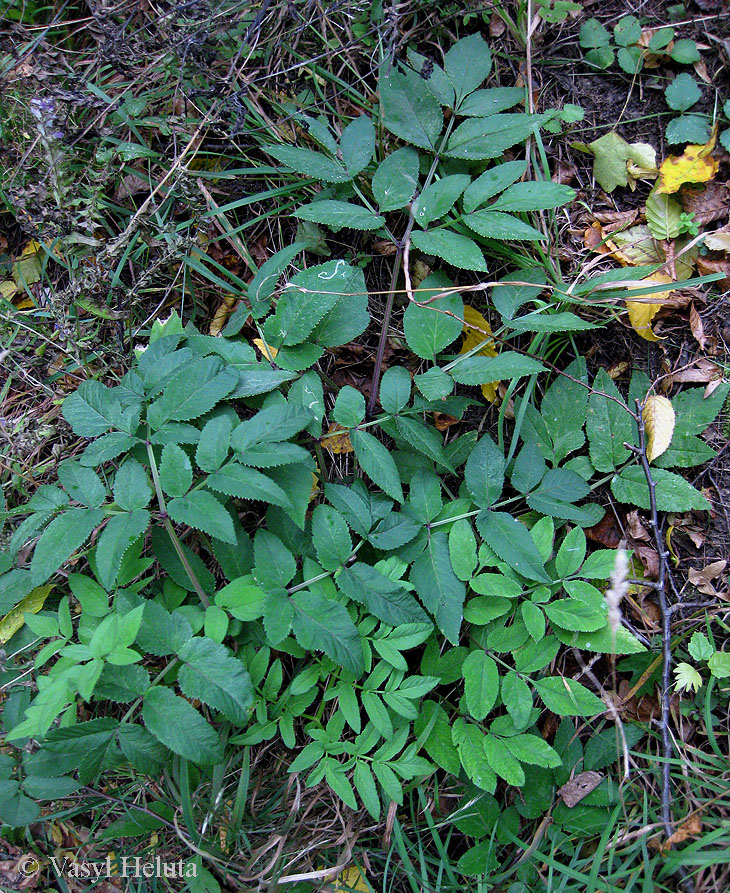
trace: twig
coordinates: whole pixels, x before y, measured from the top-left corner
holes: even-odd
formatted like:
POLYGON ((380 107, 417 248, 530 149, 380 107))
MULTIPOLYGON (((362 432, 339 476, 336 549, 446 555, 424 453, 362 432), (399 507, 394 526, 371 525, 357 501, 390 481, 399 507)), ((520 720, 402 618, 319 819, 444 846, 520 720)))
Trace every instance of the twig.
POLYGON ((653 586, 658 598, 662 623, 662 652, 661 713, 660 724, 663 754, 661 795, 662 807, 662 822, 667 838, 673 834, 673 825, 671 809, 671 761, 673 749, 669 725, 670 720, 671 650, 671 614, 667 601, 666 587, 667 565, 667 553, 663 543, 660 529, 656 499, 656 488, 646 451, 646 436, 644 420, 642 415, 643 405, 641 401, 636 401, 638 423, 639 445, 624 444, 637 458, 641 466, 648 486, 650 505, 650 524, 659 561, 657 581, 653 586))

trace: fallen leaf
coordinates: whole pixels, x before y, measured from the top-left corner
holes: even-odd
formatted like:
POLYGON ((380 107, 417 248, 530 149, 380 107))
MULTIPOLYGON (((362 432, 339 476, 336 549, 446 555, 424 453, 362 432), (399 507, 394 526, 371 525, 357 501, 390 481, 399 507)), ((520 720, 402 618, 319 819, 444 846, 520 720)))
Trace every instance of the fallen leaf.
POLYGON ((613 380, 617 380, 626 374, 630 368, 630 363, 625 360, 614 363, 606 369, 608 376, 613 380))
MULTIPOLYGON (((464 324, 463 332, 466 336, 460 350, 460 354, 468 353, 478 347, 485 339, 485 335, 491 335, 492 331, 488 322, 481 313, 472 307, 464 305, 464 324)), ((490 402, 494 403, 497 397, 497 389, 499 382, 482 383, 481 390, 484 398, 490 402)), ((490 341, 476 354, 490 357, 498 356, 494 341, 490 341)))
POLYGON ((708 250, 730 252, 730 225, 726 225, 721 228, 705 235, 704 243, 708 250))
POLYGON ((354 451, 350 438, 349 429, 344 428, 335 422, 328 427, 327 433, 322 439, 323 446, 332 454, 337 454, 350 453, 354 451))
POLYGON ((675 425, 675 412, 670 400, 665 397, 657 395, 650 395, 645 401, 642 414, 646 436, 646 449, 647 461, 652 462, 667 450, 671 442, 675 425))
POLYGON ((650 535, 643 525, 639 516, 638 510, 635 509, 627 514, 626 521, 627 530, 632 539, 639 541, 650 541, 650 535))
POLYGON ((489 25, 489 32, 491 37, 500 37, 505 33, 506 25, 502 18, 495 12, 490 16, 489 25))
POLYGON ((14 608, 0 620, 0 645, 5 644, 25 624, 24 613, 30 613, 37 614, 42 608, 46 599, 55 586, 47 584, 34 589, 20 601, 18 605, 14 608))
POLYGON ((672 374, 671 379, 672 383, 705 383, 722 380, 722 371, 716 364, 711 361, 704 358, 700 358, 687 368, 672 374))
POLYGON ((559 788, 557 792, 567 807, 571 808, 575 806, 598 786, 602 781, 604 776, 595 771, 585 771, 575 776, 559 788))
POLYGON ((686 185, 682 187, 679 196, 683 210, 694 215, 694 222, 703 226, 720 219, 726 218, 730 210, 730 191, 726 183, 709 182, 705 185, 696 187, 686 185))
POLYGON ((258 348, 263 357, 272 362, 276 357, 278 353, 278 349, 265 343, 261 338, 255 338, 252 343, 258 348))
MULTIPOLYGON (((630 322, 635 331, 643 338, 648 341, 655 342, 661 340, 654 333, 651 327, 651 323, 657 313, 661 310, 664 303, 664 298, 669 296, 671 292, 667 291, 662 293, 642 295, 640 301, 626 301, 626 306, 630 322), (651 300, 657 297, 662 297, 662 303, 656 303, 651 300)), ((669 284, 673 280, 666 274, 658 272, 628 287, 637 289, 646 287, 648 283, 669 284)))
POLYGON ((698 272, 702 275, 706 275, 718 272, 724 274, 724 278, 717 280, 713 285, 720 290, 730 290, 730 258, 726 257, 721 259, 711 259, 706 257, 698 256, 696 261, 698 272))
POLYGON ((218 307, 210 324, 209 333, 212 336, 218 336, 222 330, 237 302, 237 298, 233 295, 229 295, 224 297, 222 301, 218 307))
POLYGON ((659 181, 656 188, 657 193, 674 194, 684 183, 703 183, 712 180, 717 172, 719 165, 718 161, 712 158, 710 154, 716 144, 717 128, 706 145, 690 145, 686 146, 682 156, 669 156, 662 164, 659 170, 659 181))
POLYGON ((459 419, 450 415, 444 413, 434 412, 434 424, 438 431, 446 431, 450 426, 459 422, 459 419))
POLYGON ((690 329, 693 335, 702 349, 704 350, 706 345, 706 338, 703 325, 702 320, 693 303, 691 304, 689 317, 690 329))
POLYGON ((610 192, 619 186, 631 185, 634 189, 636 179, 654 179, 658 173, 656 166, 656 151, 651 145, 644 143, 627 143, 616 131, 612 131, 589 144, 575 143, 573 147, 594 155, 594 177, 605 192, 610 192))
POLYGON ((586 537, 590 540, 611 549, 616 549, 623 538, 623 533, 618 526, 613 512, 606 512, 601 521, 591 527, 585 529, 586 537))
POLYGON ((714 580, 718 578, 725 568, 727 564, 727 560, 719 560, 705 566, 700 571, 692 567, 688 573, 688 580, 693 585, 702 593, 709 596, 716 596, 717 592, 715 588, 712 584, 714 580))
POLYGON ((334 882, 325 885, 322 889, 322 893, 345 893, 345 891, 358 891, 358 893, 369 893, 371 888, 368 884, 362 871, 359 867, 353 865, 345 869, 339 874, 334 882))

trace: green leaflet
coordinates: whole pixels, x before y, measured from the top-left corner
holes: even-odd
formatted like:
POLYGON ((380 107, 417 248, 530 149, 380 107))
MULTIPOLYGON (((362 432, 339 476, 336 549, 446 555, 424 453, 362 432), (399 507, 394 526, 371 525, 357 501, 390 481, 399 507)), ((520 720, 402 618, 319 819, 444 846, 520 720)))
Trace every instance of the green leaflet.
POLYGON ((465 97, 479 87, 491 72, 492 66, 492 54, 487 44, 479 34, 473 34, 456 42, 446 53, 444 59, 444 69, 454 88, 457 108, 465 97))
POLYGON ((105 433, 111 427, 119 428, 128 434, 133 434, 134 430, 128 430, 128 420, 130 416, 124 414, 116 393, 95 380, 88 380, 81 383, 76 391, 67 397, 63 404, 62 413, 77 435, 85 437, 95 437, 105 433))
POLYGON ((317 505, 314 510, 312 516, 312 538, 319 564, 326 570, 335 570, 345 564, 352 552, 352 543, 349 531, 345 521, 336 509, 326 505, 317 505))
POLYGON ((206 485, 211 489, 227 495, 250 500, 259 500, 287 508, 291 506, 291 502, 285 491, 268 476, 259 471, 236 462, 230 462, 216 473, 209 476, 206 480, 206 485))
POLYGON ((431 534, 426 550, 413 563, 410 573, 410 581, 414 584, 416 591, 424 605, 434 616, 438 626, 450 642, 457 644, 462 619, 465 590, 464 583, 457 578, 451 566, 447 534, 440 529, 431 534))
POLYGON ((73 460, 67 459, 60 463, 58 467, 58 479, 68 494, 70 498, 92 509, 99 508, 106 495, 106 489, 96 473, 92 470, 73 460))
POLYGON ((223 746, 216 732, 191 705, 188 701, 174 694, 168 687, 152 686, 145 696, 142 709, 142 714, 146 728, 163 744, 175 753, 193 762, 208 765, 222 762, 224 755, 223 746))
POLYGON ((199 700, 224 714, 230 721, 241 725, 245 723, 253 698, 253 690, 250 678, 242 663, 225 647, 204 636, 198 636, 188 640, 177 653, 183 664, 178 673, 178 682, 183 693, 189 698, 199 700))
POLYGON ((476 242, 464 235, 445 229, 436 229, 426 232, 414 232, 411 240, 413 245, 426 254, 436 255, 451 265, 462 269, 487 272, 487 265, 481 250, 476 242))
POLYGON ((226 542, 235 543, 236 539, 232 520, 229 513, 212 494, 202 491, 193 491, 186 496, 174 498, 169 502, 167 508, 171 519, 181 524, 185 524, 226 542))
POLYGON ((409 348, 420 357, 434 361, 437 355, 458 338, 462 331, 464 311, 462 297, 453 291, 443 294, 445 290, 453 288, 452 283, 443 273, 433 273, 422 282, 418 294, 418 301, 426 302, 422 307, 411 302, 406 309, 403 322, 405 335, 409 348))
POLYGON ((96 549, 96 566, 100 581, 108 589, 114 588, 123 558, 126 552, 148 528, 150 521, 150 513, 144 509, 137 509, 131 512, 115 515, 109 520, 99 536, 96 549))
POLYGON ((380 384, 380 401, 385 412, 395 415, 403 409, 407 404, 411 394, 411 377, 408 371, 402 366, 390 366, 383 375, 380 384))
POLYGON ((509 514, 503 512, 483 511, 476 518, 477 527, 485 542, 505 561, 517 572, 528 579, 544 582, 549 581, 537 548, 527 528, 509 514))
POLYGON ((548 181, 520 182, 508 187, 490 207, 490 211, 519 212, 553 209, 571 202, 575 196, 575 191, 569 187, 548 181))
POLYGON ((465 482, 477 505, 482 508, 486 508, 493 504, 499 497, 503 489, 505 462, 504 456, 492 439, 488 435, 484 435, 479 441, 467 460, 464 472, 465 482))
POLYGON ((443 125, 443 117, 440 106, 427 87, 425 81, 414 72, 407 71, 402 73, 392 68, 389 74, 380 76, 379 83, 382 121, 390 131, 407 142, 424 149, 434 149, 443 125))
POLYGON ((381 212, 390 211, 402 208, 411 200, 417 188, 419 159, 416 150, 410 147, 405 147, 399 149, 387 156, 381 163, 374 174, 372 182, 372 190, 381 212))
POLYGON ((366 167, 372 158, 375 148, 375 129, 371 119, 364 114, 349 123, 342 133, 340 144, 343 160, 350 177, 354 177, 366 167))
POLYGON ((454 173, 432 183, 422 191, 415 203, 414 217, 417 224, 425 228, 429 223, 442 217, 451 209, 464 190, 469 185, 471 178, 467 175, 454 173))
POLYGON ((307 650, 322 651, 335 661, 338 665, 353 673, 357 677, 361 676, 364 670, 364 663, 360 637, 347 611, 343 606, 320 595, 305 590, 296 593, 290 598, 296 610, 292 622, 292 628, 299 644, 307 650))
POLYGON ((588 401, 586 431, 588 438, 591 461, 595 469, 602 472, 612 471, 629 458, 630 454, 622 444, 633 441, 632 425, 630 413, 621 406, 624 402, 618 389, 605 370, 601 369, 595 377, 593 384, 593 390, 588 401))
POLYGON ((484 118, 471 118, 458 125, 449 138, 444 155, 450 157, 469 160, 480 160, 501 157, 505 150, 526 139, 543 121, 542 115, 517 114, 497 114, 484 118))
POLYGON ((54 519, 45 530, 35 548, 30 567, 33 584, 37 586, 43 584, 70 556, 74 552, 84 544, 93 531, 104 519, 104 513, 101 509, 70 508, 54 519))
POLYGON ((147 419, 153 429, 158 429, 168 421, 185 421, 197 418, 211 409, 234 389, 238 383, 238 377, 235 373, 223 368, 223 361, 218 357, 211 356, 196 359, 182 369, 167 385, 162 395, 148 408, 147 419))
POLYGON ((337 584, 341 591, 350 598, 365 606, 372 614, 394 627, 410 623, 429 623, 428 617, 412 595, 399 583, 391 580, 369 565, 361 562, 357 562, 349 567, 343 569, 336 578, 337 584))
POLYGON ((544 370, 544 366, 533 358, 506 351, 495 357, 487 357, 476 355, 460 360, 449 370, 449 374, 459 383, 467 385, 479 385, 490 382, 521 377, 538 373, 544 370))
POLYGON ((133 511, 145 508, 151 500, 153 492, 148 480, 147 472, 143 466, 132 457, 128 457, 119 468, 115 476, 113 491, 115 501, 122 509, 133 511))
POLYGON ((316 180, 335 183, 343 183, 349 180, 350 176, 336 159, 330 158, 323 154, 308 149, 290 146, 270 146, 264 147, 267 152, 281 162, 295 171, 316 180))
POLYGON ((391 497, 402 503, 404 499, 398 471, 392 456, 385 446, 372 435, 365 431, 354 429, 350 435, 355 454, 365 473, 391 497))
POLYGON ((488 200, 496 195, 516 180, 523 176, 526 170, 526 163, 522 161, 510 161, 495 166, 487 170, 476 179, 471 182, 464 192, 463 203, 465 213, 471 213, 488 200))
POLYGON ((461 221, 471 229, 483 237, 499 240, 530 241, 547 240, 545 234, 515 217, 498 211, 480 210, 464 216, 461 221))
MULTIPOLYGON (((702 494, 681 476, 659 468, 654 468, 651 475, 654 481, 657 507, 659 511, 686 511, 691 509, 710 510, 710 504, 702 494)), ((611 480, 611 490, 618 501, 646 509, 650 508, 649 490, 643 469, 638 466, 633 466, 625 469, 611 480)))
POLYGON ((372 230, 379 229, 385 222, 385 218, 367 210, 361 206, 349 202, 323 199, 300 207, 293 215, 298 218, 328 225, 334 229, 347 228, 362 230, 372 230))
POLYGON ((469 654, 462 666, 462 672, 464 680, 464 692, 469 713, 475 720, 483 720, 491 710, 496 702, 499 691, 499 672, 496 664, 493 659, 480 649, 476 649, 469 654))
POLYGON ((605 710, 605 706, 601 700, 584 686, 576 681, 558 676, 551 676, 532 682, 539 696, 547 708, 558 715, 567 716, 589 716, 601 713, 605 710))

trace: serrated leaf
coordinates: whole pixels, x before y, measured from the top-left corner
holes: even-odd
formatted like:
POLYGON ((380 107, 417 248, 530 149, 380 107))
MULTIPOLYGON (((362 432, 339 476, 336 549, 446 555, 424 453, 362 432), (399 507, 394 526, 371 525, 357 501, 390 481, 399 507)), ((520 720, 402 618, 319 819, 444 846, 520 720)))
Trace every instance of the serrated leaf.
POLYGON ((463 733, 458 741, 455 741, 463 769, 469 779, 478 787, 491 793, 496 789, 496 776, 487 758, 484 745, 486 736, 476 725, 471 724, 463 726, 463 733))
POLYGON ((579 682, 558 676, 552 676, 533 681, 533 684, 539 696, 547 708, 559 716, 590 716, 604 712, 605 706, 599 698, 579 682))
POLYGON ((380 228, 385 222, 384 218, 359 205, 349 202, 328 199, 324 199, 300 207, 293 215, 298 218, 327 225, 335 229, 348 228, 362 230, 372 230, 380 228))
POLYGON ((459 115, 471 117, 486 117, 507 110, 524 101, 524 89, 517 87, 493 87, 475 91, 462 102, 459 108, 459 115))
POLYGON ((464 210, 468 213, 475 211, 478 207, 523 176, 526 170, 526 163, 522 161, 510 161, 498 165, 487 170, 471 183, 465 190, 463 200, 464 210))
POLYGON ((510 213, 553 209, 570 203, 575 198, 575 191, 569 187, 548 181, 534 181, 532 182, 520 182, 508 187, 490 207, 489 211, 501 211, 510 213))
POLYGON ((72 459, 66 459, 59 464, 57 472, 59 481, 71 498, 89 508, 95 509, 101 505, 106 495, 106 489, 99 477, 93 470, 72 459))
POLYGON ((188 701, 174 694, 169 688, 154 685, 146 694, 143 703, 142 714, 146 727, 158 740, 175 753, 194 763, 209 765, 220 763, 224 756, 224 748, 216 732, 191 705, 188 701))
POLYGON ((457 108, 463 98, 476 89, 487 77, 491 71, 492 65, 492 58, 491 51, 481 35, 475 33, 459 40, 446 52, 444 59, 444 69, 455 90, 457 108))
MULTIPOLYGON (((226 458, 229 449, 231 432, 233 425, 229 416, 219 415, 209 420, 202 429, 201 436, 196 449, 196 463, 203 471, 210 472, 217 471, 226 458)), ((179 493, 170 495, 183 495, 179 493)))
POLYGON ((464 680, 464 692, 469 713, 473 718, 479 721, 484 719, 494 706, 499 690, 499 674, 497 666, 493 659, 480 649, 476 649, 468 655, 462 666, 462 673, 464 680))
POLYGON ((324 570, 336 570, 345 564, 352 552, 352 542, 347 524, 337 510, 327 505, 321 504, 316 506, 312 514, 312 540, 317 556, 317 560, 324 570))
POLYGON ((675 413, 671 401, 664 396, 652 394, 646 398, 642 411, 642 417, 646 438, 646 453, 647 459, 650 463, 665 452, 671 443, 675 425, 675 413))
POLYGON ((490 734, 485 736, 483 744, 487 759, 492 770, 509 784, 520 786, 524 785, 525 781, 524 771, 518 760, 511 754, 503 740, 490 734))
POLYGON ((400 209, 410 202, 418 186, 419 157, 415 149, 409 146, 397 150, 386 157, 377 168, 372 180, 372 190, 381 212, 390 211, 400 209))
POLYGON ((101 509, 71 508, 55 518, 44 531, 34 550, 30 568, 34 585, 39 585, 45 582, 70 556, 74 552, 84 544, 94 529, 104 520, 104 513, 101 509))
POLYGON ((130 456, 123 463, 117 471, 114 480, 113 494, 114 500, 120 508, 131 511, 145 508, 151 500, 153 492, 148 480, 147 471, 137 460, 130 456))
POLYGON ((365 473, 392 498, 402 503, 404 499, 398 470, 392 455, 381 442, 368 432, 355 429, 351 431, 350 436, 357 459, 365 473))
POLYGON ((480 210, 464 216, 461 221, 471 229, 483 237, 499 240, 518 241, 530 241, 547 240, 545 234, 514 216, 498 211, 480 210))
POLYGON ((178 523, 187 525, 210 535, 225 542, 236 543, 236 538, 231 517, 228 512, 213 495, 204 491, 194 491, 185 496, 172 499, 167 506, 168 512, 171 518, 178 523))
POLYGON ((529 722, 533 707, 533 696, 531 690, 521 677, 514 670, 509 670, 502 679, 501 686, 501 699, 516 728, 523 729, 529 722))
POLYGON ((494 442, 489 435, 484 435, 473 449, 466 463, 464 474, 466 484, 476 503, 482 508, 487 508, 498 499, 503 489, 505 462, 504 455, 494 442))
POLYGON ((365 115, 361 116, 351 121, 344 130, 340 142, 340 148, 347 171, 352 179, 366 167, 372 158, 375 148, 375 129, 371 119, 365 115))
POLYGON ((253 689, 250 677, 242 662, 231 654, 229 649, 204 636, 197 636, 188 640, 177 654, 183 664, 178 673, 178 681, 181 689, 188 698, 197 699, 222 713, 232 722, 241 725, 245 723, 253 698, 253 689))
POLYGON ((477 517, 477 528, 485 541, 494 552, 522 576, 542 582, 550 582, 545 571, 538 550, 527 528, 506 512, 483 511, 477 517))
POLYGON ((289 404, 279 404, 266 407, 234 428, 231 437, 231 447, 236 452, 245 453, 249 447, 258 444, 284 441, 305 428, 312 419, 312 414, 310 408, 289 404))
POLYGON ((414 72, 401 73, 394 68, 387 74, 380 75, 379 88, 383 124, 394 134, 411 144, 424 149, 434 149, 443 125, 443 116, 439 103, 429 90, 424 80, 414 72))
POLYGON ((580 357, 572 363, 565 370, 576 382, 565 376, 558 376, 545 393, 541 406, 541 414, 547 429, 553 442, 555 459, 560 461, 584 443, 583 426, 586 420, 588 400, 588 389, 579 382, 587 384, 588 378, 584 359, 580 357))
POLYGON ((422 423, 413 418, 406 416, 400 416, 395 419, 398 432, 407 442, 414 449, 438 463, 450 469, 451 467, 445 454, 441 437, 437 430, 422 423))
POLYGON ((449 539, 449 550, 452 567, 457 577, 464 582, 469 582, 478 564, 476 539, 469 520, 463 518, 452 524, 448 535, 449 539))
POLYGON ((320 181, 335 183, 341 183, 348 182, 351 178, 338 161, 321 153, 304 148, 283 146, 264 146, 265 151, 279 161, 297 172, 320 181))
POLYGON ((77 435, 84 437, 96 437, 105 433, 111 427, 119 427, 128 434, 134 433, 126 430, 121 404, 116 393, 99 382, 91 380, 82 381, 77 390, 63 401, 62 413, 77 435))
POLYGON ((435 229, 427 232, 413 232, 411 239, 413 245, 426 254, 436 255, 453 266, 463 269, 485 272, 488 268, 480 247, 471 239, 466 236, 444 229, 435 229))
POLYGON ((390 366, 383 375, 380 384, 380 401, 383 408, 387 413, 394 415, 401 411, 407 404, 411 394, 411 376, 407 369, 401 366, 390 366))
POLYGON ((365 807, 375 821, 379 820, 381 813, 381 806, 380 799, 372 772, 367 764, 363 760, 358 760, 355 765, 353 776, 353 781, 356 789, 365 807))
POLYGON ((522 762, 547 768, 556 768, 562 764, 561 756, 543 738, 531 734, 523 734, 516 736, 512 736, 504 739, 504 744, 514 757, 522 762))
POLYGON ((144 534, 150 524, 150 513, 144 509, 137 509, 133 511, 115 515, 109 520, 99 536, 96 549, 96 570, 100 580, 106 589, 113 589, 126 551, 144 534))
POLYGON ((679 234, 681 227, 681 206, 674 199, 667 195, 652 191, 646 201, 645 211, 647 223, 652 234, 656 239, 663 240, 675 239, 679 234))
POLYGON ((668 106, 673 110, 682 112, 686 111, 696 103, 701 97, 701 91, 693 77, 685 72, 678 74, 665 90, 665 98, 668 106))
MULTIPOLYGON (((208 476, 205 483, 210 489, 227 495, 249 500, 259 500, 286 508, 291 507, 291 502, 286 492, 266 474, 236 462, 230 462, 217 472, 208 476)), ((276 444, 277 448, 288 444, 276 444)))
POLYGON ((570 598, 566 599, 559 599, 543 607, 550 621, 563 629, 580 632, 594 632, 605 626, 606 618, 605 610, 601 608, 592 606, 578 599, 570 598))
POLYGON ((366 411, 365 399, 361 392, 346 384, 338 393, 332 413, 332 415, 336 422, 344 428, 354 428, 364 420, 366 411))
MULTIPOLYGON (((706 498, 686 480, 678 475, 662 469, 653 468, 652 475, 655 485, 657 507, 659 511, 686 511, 690 509, 710 510, 710 505, 706 498)), ((611 482, 611 490, 618 501, 645 509, 650 509, 649 490, 643 470, 636 466, 625 469, 620 475, 614 477, 611 482)))
POLYGON ((444 154, 449 157, 470 160, 481 160, 501 157, 506 150, 528 138, 543 121, 543 115, 513 114, 496 114, 486 118, 470 118, 458 125, 449 138, 444 154))
POLYGON ((601 368, 593 381, 593 390, 588 401, 588 410, 586 426, 591 462, 596 470, 603 472, 611 471, 628 459, 630 454, 623 444, 632 440, 632 424, 628 408, 624 409, 622 405, 624 401, 618 389, 605 370, 601 368))
POLYGON ((306 650, 323 651, 340 666, 360 677, 365 669, 359 634, 345 608, 341 605, 313 592, 304 590, 294 594, 291 599, 296 609, 292 623, 293 630, 299 644, 306 650))
POLYGON ((193 468, 187 453, 175 443, 167 443, 163 449, 159 469, 160 485, 168 496, 184 496, 193 485, 193 468))
POLYGON ((447 534, 439 530, 432 533, 426 549, 413 563, 410 574, 410 579, 424 605, 435 617, 437 624, 448 640, 454 644, 458 642, 459 632, 462 620, 465 591, 464 583, 457 578, 453 571, 450 560, 447 534))
POLYGON ((365 605, 370 613, 394 627, 409 623, 430 623, 429 619, 413 597, 403 586, 380 573, 374 568, 361 562, 357 562, 351 566, 343 569, 337 577, 337 585, 345 595, 361 604, 365 605))
POLYGON ((148 422, 156 430, 169 421, 188 421, 198 417, 211 409, 234 389, 238 383, 238 375, 224 368, 222 359, 215 355, 196 359, 189 363, 168 382, 162 395, 150 405, 147 414, 148 422))
POLYGON ((413 216, 417 224, 425 228, 428 224, 445 216, 471 181, 470 176, 463 174, 452 174, 432 183, 423 190, 414 203, 413 216))
POLYGON ((476 355, 460 360, 449 370, 449 374, 460 384, 471 385, 479 385, 486 382, 506 380, 534 374, 544 370, 544 366, 533 358, 510 351, 505 351, 496 356, 486 357, 476 355))
POLYGON ((461 332, 464 306, 460 295, 454 291, 437 298, 445 290, 452 289, 453 285, 444 273, 436 273, 428 276, 422 283, 418 292, 418 301, 431 302, 421 306, 411 302, 406 309, 403 322, 405 336, 410 349, 421 358, 435 361, 436 355, 458 338, 461 332))

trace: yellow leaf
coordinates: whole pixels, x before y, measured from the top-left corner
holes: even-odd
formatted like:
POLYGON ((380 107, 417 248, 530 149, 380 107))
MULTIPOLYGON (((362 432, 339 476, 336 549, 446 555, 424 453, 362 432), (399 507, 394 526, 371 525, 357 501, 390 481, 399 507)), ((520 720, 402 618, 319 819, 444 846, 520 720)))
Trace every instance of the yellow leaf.
MULTIPOLYGON (((467 353, 475 348, 484 341, 487 336, 492 334, 491 328, 488 322, 480 312, 469 306, 464 306, 464 317, 465 323, 463 331, 466 336, 460 350, 460 354, 467 353)), ((497 354, 493 341, 489 341, 479 353, 480 355, 489 356, 496 356, 497 354)))
POLYGON ((312 478, 312 484, 308 501, 310 504, 314 498, 315 499, 319 492, 319 479, 313 471, 311 474, 312 478))
POLYGON ((350 866, 342 871, 337 877, 333 884, 329 884, 325 886, 323 893, 349 893, 349 891, 360 891, 360 893, 369 893, 370 888, 361 869, 356 866, 350 866))
POLYGON ((236 303, 237 299, 234 295, 228 295, 223 298, 221 303, 218 307, 211 322, 208 333, 212 336, 218 336, 222 330, 230 315, 236 303))
POLYGON ((0 282, 0 296, 6 300, 10 300, 15 295, 18 290, 16 284, 12 281, 7 280, 0 282))
POLYGON ((685 183, 700 183, 710 181, 716 174, 719 166, 718 162, 709 156, 715 145, 718 130, 714 129, 711 139, 704 145, 687 145, 682 156, 670 156, 661 164, 659 180, 656 190, 658 193, 673 194, 685 183))
POLYGON ((337 423, 332 423, 329 427, 326 436, 322 438, 322 442, 326 449, 333 454, 350 453, 354 451, 350 437, 349 430, 341 426, 337 423))
MULTIPOLYGON (((465 354, 478 347, 492 331, 488 322, 480 312, 469 306, 464 306, 464 313, 465 325, 463 331, 466 336, 460 350, 460 354, 465 354)), ((499 381, 482 384, 481 388, 484 398, 493 404, 497 398, 497 388, 499 381)), ((477 354, 490 357, 497 356, 497 350, 493 341, 489 341, 477 354)))
POLYGON ((642 416, 646 438, 646 451, 648 462, 652 461, 664 453, 670 445, 675 425, 675 412, 669 399, 663 396, 652 395, 647 398, 642 411, 642 416))
POLYGON ((0 645, 6 643, 24 624, 24 613, 31 613, 36 614, 41 610, 46 599, 55 586, 49 584, 35 588, 23 598, 19 604, 0 620, 0 645))
POLYGON ((272 361, 274 360, 278 353, 278 349, 266 344, 261 338, 253 339, 253 343, 267 360, 272 361))
MULTIPOLYGON (((660 298, 660 293, 656 295, 652 294, 641 295, 641 301, 626 301, 626 307, 631 325, 640 336, 646 340, 654 342, 660 340, 654 333, 651 327, 651 322, 662 307, 662 303, 651 303, 654 297, 660 298)), ((656 282, 662 284, 668 284, 673 281, 667 274, 658 272, 633 284, 628 288, 644 288, 650 283, 656 282)), ((668 291, 661 293, 661 301, 666 300, 672 292, 668 291)))

